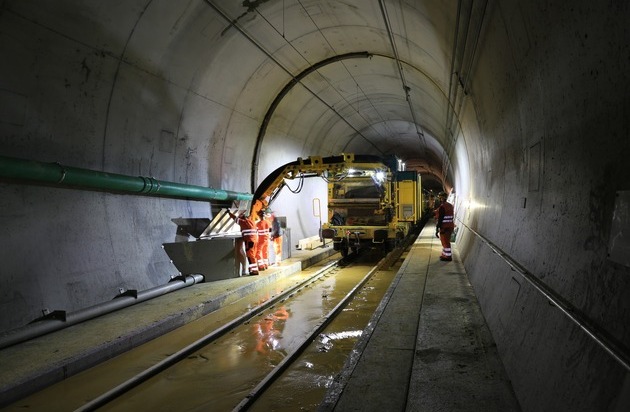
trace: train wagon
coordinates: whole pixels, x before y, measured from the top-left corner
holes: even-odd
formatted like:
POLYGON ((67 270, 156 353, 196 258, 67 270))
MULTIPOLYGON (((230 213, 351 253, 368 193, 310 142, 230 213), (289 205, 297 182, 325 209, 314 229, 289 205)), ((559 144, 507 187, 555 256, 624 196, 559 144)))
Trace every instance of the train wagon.
POLYGON ((278 168, 261 183, 254 194, 250 215, 255 218, 259 211, 269 206, 286 184, 284 180, 291 180, 319 176, 328 183, 328 221, 322 225, 321 237, 332 240, 334 249, 340 251, 344 257, 351 251, 358 251, 363 248, 381 248, 386 251, 394 247, 400 240, 404 239, 422 218, 422 196, 420 175, 413 171, 399 171, 397 158, 343 153, 335 156, 326 157, 312 156, 305 159, 299 158, 278 168))

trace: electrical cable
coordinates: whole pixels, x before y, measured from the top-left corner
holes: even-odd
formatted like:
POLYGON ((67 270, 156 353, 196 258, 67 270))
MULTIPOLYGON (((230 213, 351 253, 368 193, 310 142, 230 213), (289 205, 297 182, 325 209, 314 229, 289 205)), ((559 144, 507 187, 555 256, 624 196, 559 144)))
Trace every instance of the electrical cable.
POLYGON ((347 174, 349 173, 346 172, 342 173, 334 176, 337 176, 333 178, 328 178, 328 177, 322 174, 321 177, 326 183, 331 183, 338 182, 344 179, 349 175, 347 174))
POLYGON ((301 174, 299 176, 299 180, 297 188, 295 190, 293 189, 284 181, 284 184, 290 192, 295 194, 300 193, 303 187, 304 183, 304 176, 305 175, 301 174))
POLYGON ((301 81, 302 80, 297 79, 293 73, 258 42, 248 34, 238 25, 236 20, 232 20, 225 12, 209 0, 205 0, 206 5, 207 4, 213 9, 224 19, 241 34, 280 68, 295 82, 297 82, 330 110, 334 113, 345 123, 359 136, 376 148, 379 149, 372 141, 365 136, 354 126, 338 111, 330 104, 328 103, 314 91, 301 81))
POLYGON ((410 93, 411 89, 408 85, 406 80, 397 48, 387 9, 383 0, 379 0, 379 4, 389 38, 397 65, 402 84, 403 90, 405 94, 405 98, 408 104, 413 123, 418 137, 422 144, 422 148, 424 152, 425 156, 427 156, 427 145, 424 132, 416 117, 410 93))

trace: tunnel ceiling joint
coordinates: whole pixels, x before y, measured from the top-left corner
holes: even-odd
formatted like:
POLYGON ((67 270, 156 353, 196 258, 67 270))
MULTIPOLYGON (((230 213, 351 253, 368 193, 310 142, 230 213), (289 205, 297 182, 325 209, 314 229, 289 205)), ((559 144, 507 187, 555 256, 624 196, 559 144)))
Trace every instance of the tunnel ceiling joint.
MULTIPOLYGON (((292 78, 276 96, 272 102, 264 117, 256 140, 253 161, 251 180, 252 192, 256 191, 257 183, 257 173, 260 153, 268 125, 276 109, 282 100, 296 84, 301 83, 302 79, 321 68, 332 63, 347 59, 362 58, 370 58, 372 55, 367 52, 356 52, 342 55, 338 55, 321 61, 311 66, 292 78)), ((369 139, 365 138, 370 144, 380 151, 369 139)))
POLYGON ((445 138, 445 155, 443 159, 442 170, 443 175, 446 176, 450 167, 450 157, 456 145, 461 127, 454 119, 460 114, 469 92, 471 74, 488 6, 488 0, 486 0, 481 4, 472 0, 459 0, 458 5, 451 57, 451 65, 447 109, 444 134, 445 138), (466 13, 466 19, 462 28, 462 13, 466 13), (468 6, 464 12, 463 2, 468 2, 468 6), (475 31, 471 39, 471 31, 475 31), (460 94, 460 87, 463 93, 460 94))
POLYGON ((421 142, 424 155, 427 156, 427 145, 424 133, 424 131, 417 120, 410 93, 411 89, 407 83, 397 48, 395 39, 386 7, 383 0, 379 0, 379 4, 393 52, 399 74, 402 84, 403 91, 405 95, 405 98, 409 107, 416 132, 421 142))
MULTIPOLYGON (((377 151, 382 152, 373 142, 364 135, 333 107, 321 98, 317 93, 301 82, 302 78, 315 71, 320 67, 331 62, 343 60, 345 56, 353 56, 348 58, 356 58, 355 53, 338 56, 322 61, 326 64, 317 63, 312 65, 305 58, 305 61, 311 66, 299 74, 295 75, 257 41, 247 33, 238 25, 236 20, 232 19, 218 7, 209 0, 204 1, 242 35, 287 74, 292 79, 287 86, 289 91, 295 84, 300 84, 318 100, 334 113, 368 143, 374 147, 377 151)), ((252 190, 255 190, 256 177, 258 165, 259 153, 262 146, 262 140, 259 132, 259 137, 257 140, 253 156, 252 181, 252 190)), ((371 57, 367 52, 360 52, 360 57, 371 57)), ((297 51, 290 42, 286 41, 292 48, 297 51)), ((298 50, 299 55, 304 58, 302 54, 298 50)))
MULTIPOLYGON (((299 84, 353 130, 357 137, 361 138, 375 149, 378 153, 384 153, 374 142, 353 125, 337 110, 333 106, 322 99, 318 94, 303 83, 302 79, 326 65, 334 62, 341 61, 344 68, 368 101, 386 125, 387 123, 375 105, 358 84, 356 80, 342 61, 349 58, 362 58, 376 55, 369 52, 355 52, 338 55, 335 50, 302 3, 297 1, 335 56, 312 64, 284 35, 284 25, 280 31, 257 9, 264 2, 250 1, 241 4, 248 9, 244 13, 256 13, 307 63, 307 68, 295 75, 257 40, 238 24, 238 20, 242 15, 235 20, 210 0, 204 1, 217 13, 233 28, 273 62, 289 76, 290 80, 273 100, 262 121, 255 144, 253 155, 251 178, 251 187, 253 192, 256 188, 259 160, 266 131, 274 113, 282 100, 295 85, 299 84)), ((427 73, 411 64, 403 62, 399 55, 394 34, 384 1, 379 0, 379 4, 391 45, 393 56, 378 54, 383 57, 395 60, 407 106, 408 105, 415 131, 420 141, 420 147, 427 159, 429 150, 424 128, 417 116, 411 93, 412 89, 409 85, 404 72, 403 64, 408 65, 425 76, 448 101, 446 94, 437 83, 427 73)), ((349 106, 354 106, 322 75, 323 80, 328 82, 332 90, 336 91, 349 106)), ((364 118, 368 128, 373 128, 378 135, 383 134, 364 118)), ((450 151, 446 150, 439 156, 442 157, 450 151)), ((444 140, 448 142, 450 137, 446 136, 444 140)))

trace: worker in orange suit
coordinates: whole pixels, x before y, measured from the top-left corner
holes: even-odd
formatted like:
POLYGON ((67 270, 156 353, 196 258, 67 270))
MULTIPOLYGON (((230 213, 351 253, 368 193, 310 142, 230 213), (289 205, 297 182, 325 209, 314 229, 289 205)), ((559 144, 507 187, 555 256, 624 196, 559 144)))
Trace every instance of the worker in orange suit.
POLYGON ((237 216, 228 210, 228 213, 240 227, 243 241, 244 241, 246 254, 249 265, 249 275, 259 275, 259 270, 256 257, 256 253, 258 240, 258 229, 252 219, 248 217, 243 213, 237 216))
POLYGON ((450 239, 455 227, 454 220, 454 209, 453 205, 447 202, 447 196, 445 192, 441 192, 438 196, 439 200, 441 203, 437 210, 438 220, 436 226, 436 236, 440 239, 442 246, 442 252, 440 258, 441 261, 452 261, 452 252, 450 239))
POLYGON ((267 218, 266 210, 262 210, 258 213, 260 218, 256 224, 258 231, 257 256, 257 262, 260 270, 265 270, 268 268, 269 264, 268 254, 269 250, 270 230, 271 226, 267 218))

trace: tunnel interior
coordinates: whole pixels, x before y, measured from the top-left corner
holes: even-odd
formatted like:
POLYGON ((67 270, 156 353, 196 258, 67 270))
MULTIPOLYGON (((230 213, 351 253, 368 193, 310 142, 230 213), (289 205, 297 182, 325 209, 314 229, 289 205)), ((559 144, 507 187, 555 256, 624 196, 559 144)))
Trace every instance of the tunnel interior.
MULTIPOLYGON (((112 298, 122 289, 146 289, 165 283, 177 271, 160 246, 175 239, 174 218, 210 218, 223 203, 94 190, 6 177, 7 159, 16 158, 131 176, 139 176, 239 193, 253 193, 260 182, 278 166, 302 157, 351 153, 398 157, 408 170, 420 172, 424 190, 447 191, 456 210, 457 247, 523 410, 619 410, 630 403, 628 367, 630 340, 630 222, 629 201, 630 52, 630 3, 614 0, 605 6, 596 2, 429 0, 323 0, 201 1, 134 0, 125 2, 4 0, 0 6, 0 177, 2 221, 0 284, 0 331, 21 327, 51 310, 75 311, 112 298)), ((313 214, 311 199, 326 199, 325 182, 309 180, 298 196, 285 190, 272 206, 277 215, 286 216, 294 240, 317 234, 319 221, 313 214)))

